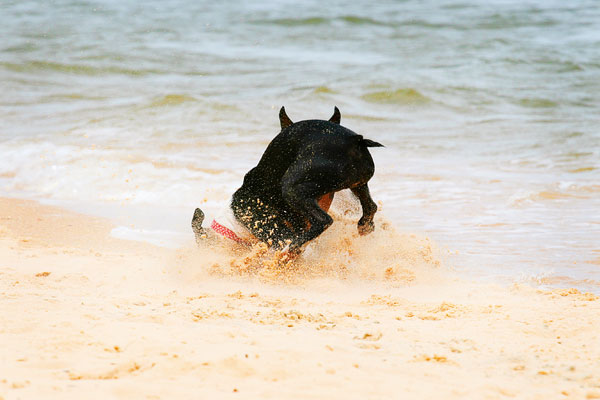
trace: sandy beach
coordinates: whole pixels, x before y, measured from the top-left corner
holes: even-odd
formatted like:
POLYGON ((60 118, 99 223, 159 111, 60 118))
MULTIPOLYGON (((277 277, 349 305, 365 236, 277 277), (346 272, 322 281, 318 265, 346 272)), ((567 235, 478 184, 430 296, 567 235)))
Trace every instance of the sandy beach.
MULTIPOLYGON (((335 256, 322 265, 270 268, 263 255, 260 268, 253 264, 257 256, 228 255, 214 249, 187 248, 172 250, 141 243, 110 238, 111 225, 107 221, 26 200, 1 199, 0 208, 0 399, 214 398, 375 399, 392 398, 415 399, 600 398, 600 301, 596 295, 568 288, 550 291, 515 285, 508 287, 465 281, 446 269, 426 239, 393 234, 392 238, 407 245, 390 244, 403 254, 400 264, 386 264, 386 249, 380 246, 377 269, 371 262, 359 273, 346 271, 335 256)), ((345 255, 360 259, 372 243, 346 244, 345 255)), ((373 240, 391 240, 386 227, 373 240)))

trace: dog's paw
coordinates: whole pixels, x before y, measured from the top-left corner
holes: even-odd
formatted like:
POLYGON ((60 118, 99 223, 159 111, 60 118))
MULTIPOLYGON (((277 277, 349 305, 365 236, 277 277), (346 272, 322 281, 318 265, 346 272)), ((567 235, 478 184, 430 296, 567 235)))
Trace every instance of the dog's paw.
POLYGON ((278 252, 280 256, 280 261, 285 261, 283 262, 291 261, 295 260, 297 258, 302 254, 304 246, 298 246, 293 243, 288 243, 287 245, 280 250, 278 252))
POLYGON ((371 233, 375 230, 375 226, 373 222, 372 221, 370 222, 361 224, 360 222, 358 225, 358 231, 359 235, 363 236, 371 233))

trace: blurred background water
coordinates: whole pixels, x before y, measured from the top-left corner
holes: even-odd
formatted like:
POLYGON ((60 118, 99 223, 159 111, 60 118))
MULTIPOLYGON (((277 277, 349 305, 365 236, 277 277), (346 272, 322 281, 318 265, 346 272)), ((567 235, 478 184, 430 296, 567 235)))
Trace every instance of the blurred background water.
POLYGON ((196 205, 210 213, 222 206, 279 130, 277 111, 284 104, 292 120, 329 118, 336 104, 342 111, 342 125, 388 146, 372 150, 377 170, 370 187, 384 214, 400 230, 422 233, 461 256, 454 262, 478 277, 503 280, 536 279, 542 283, 600 289, 600 8, 596 0, 558 1, 413 0, 369 2, 273 1, 245 2, 101 0, 0 1, 0 195, 42 200, 113 218, 120 227, 114 233, 177 246, 191 239, 189 220, 196 205))

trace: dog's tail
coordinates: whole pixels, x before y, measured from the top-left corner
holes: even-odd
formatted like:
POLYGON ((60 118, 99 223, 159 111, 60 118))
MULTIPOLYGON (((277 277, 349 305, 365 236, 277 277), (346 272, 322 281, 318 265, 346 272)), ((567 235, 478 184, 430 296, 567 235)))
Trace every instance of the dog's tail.
POLYGON ((358 139, 360 144, 364 145, 366 147, 385 147, 385 146, 379 143, 369 139, 364 138, 362 135, 358 135, 358 139))

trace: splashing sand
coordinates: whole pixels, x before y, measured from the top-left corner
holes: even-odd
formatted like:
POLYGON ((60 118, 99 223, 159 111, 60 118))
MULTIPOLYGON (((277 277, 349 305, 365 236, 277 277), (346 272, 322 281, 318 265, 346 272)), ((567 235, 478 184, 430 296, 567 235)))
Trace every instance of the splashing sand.
POLYGON ((263 243, 256 244, 250 250, 233 245, 229 241, 203 246, 198 249, 184 251, 182 257, 187 258, 186 268, 197 272, 199 267, 203 267, 208 274, 222 277, 233 276, 255 277, 264 282, 301 284, 311 280, 327 278, 356 282, 372 281, 387 282, 397 286, 405 286, 415 282, 418 277, 420 281, 430 278, 433 270, 437 270, 437 276, 442 263, 441 252, 429 238, 399 232, 379 213, 375 220, 377 228, 375 232, 363 237, 359 236, 356 226, 360 213, 358 202, 345 190, 338 194, 329 211, 335 223, 318 238, 307 246, 304 253, 298 259, 289 259, 283 252, 271 250, 263 243))

